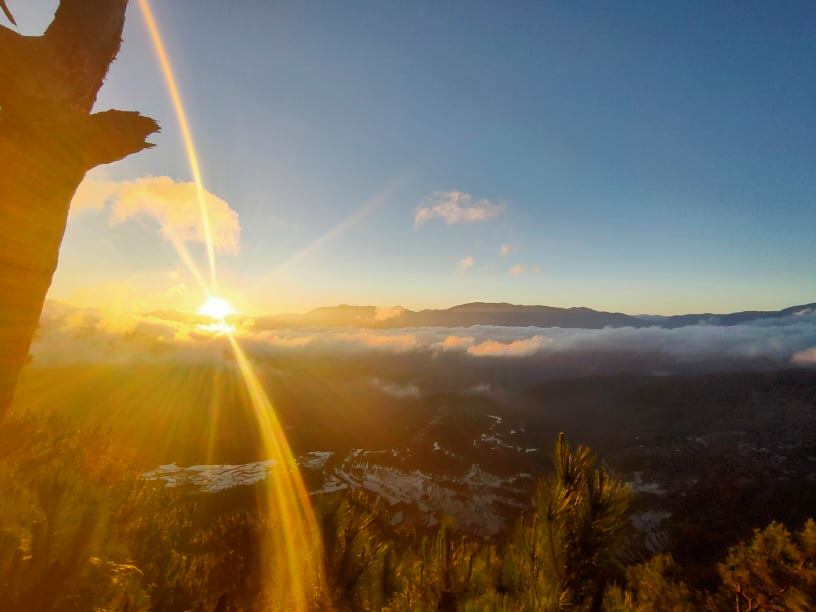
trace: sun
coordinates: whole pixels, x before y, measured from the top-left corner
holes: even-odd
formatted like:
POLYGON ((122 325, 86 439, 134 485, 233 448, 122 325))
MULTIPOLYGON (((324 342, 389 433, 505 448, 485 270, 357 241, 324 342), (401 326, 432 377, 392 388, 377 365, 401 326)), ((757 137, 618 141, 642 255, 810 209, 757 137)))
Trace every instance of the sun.
POLYGON ((210 295, 199 309, 198 314, 206 316, 221 321, 225 320, 229 316, 236 312, 230 303, 224 299, 214 295, 210 295))

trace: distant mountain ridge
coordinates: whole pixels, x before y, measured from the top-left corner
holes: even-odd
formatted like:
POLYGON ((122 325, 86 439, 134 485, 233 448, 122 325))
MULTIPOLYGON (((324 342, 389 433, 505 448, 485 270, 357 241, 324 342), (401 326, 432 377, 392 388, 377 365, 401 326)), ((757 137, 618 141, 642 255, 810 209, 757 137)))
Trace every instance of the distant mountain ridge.
POLYGON ((587 329, 599 329, 607 327, 652 327, 675 328, 693 325, 732 326, 762 319, 775 319, 816 313, 816 303, 796 306, 777 311, 745 311, 723 314, 703 313, 667 316, 629 315, 621 313, 599 311, 584 307, 565 308, 535 305, 517 305, 506 303, 473 302, 444 309, 429 309, 413 311, 400 307, 386 309, 373 306, 357 306, 343 305, 317 308, 303 314, 285 314, 254 317, 255 328, 259 330, 304 327, 350 327, 380 329, 416 327, 468 327, 476 325, 524 327, 553 327, 587 329))
POLYGON ((714 314, 710 313, 677 315, 657 319, 663 327, 673 328, 704 323, 719 326, 730 326, 743 324, 762 319, 778 319, 787 317, 808 315, 816 313, 816 303, 794 306, 776 311, 743 311, 725 314, 714 314))

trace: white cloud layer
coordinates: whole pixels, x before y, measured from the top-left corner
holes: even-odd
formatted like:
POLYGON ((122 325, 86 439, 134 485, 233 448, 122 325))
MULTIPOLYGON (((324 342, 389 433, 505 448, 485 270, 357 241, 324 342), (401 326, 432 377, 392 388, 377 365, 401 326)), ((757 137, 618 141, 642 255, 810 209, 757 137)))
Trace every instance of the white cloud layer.
POLYGON ((502 213, 505 205, 495 204, 486 199, 475 200, 471 195, 457 191, 448 192, 436 192, 424 200, 416 210, 414 221, 415 228, 420 228, 430 221, 437 218, 443 220, 447 225, 480 222, 496 217, 502 213))
MULTIPOLYGON (((765 367, 816 366, 816 313, 726 327, 698 325, 669 329, 655 327, 641 328, 575 329, 491 326, 384 329, 284 329, 256 332, 238 327, 239 338, 249 355, 256 359, 292 352, 326 354, 426 355, 430 358, 487 359, 544 359, 548 365, 577 354, 579 363, 600 355, 618 355, 609 361, 615 365, 635 356, 651 356, 645 361, 696 366, 707 363, 730 363, 748 360, 765 367)), ((211 333, 189 324, 121 314, 115 315, 48 302, 32 350, 34 367, 60 364, 223 360, 229 353, 226 343, 215 341, 211 333)))

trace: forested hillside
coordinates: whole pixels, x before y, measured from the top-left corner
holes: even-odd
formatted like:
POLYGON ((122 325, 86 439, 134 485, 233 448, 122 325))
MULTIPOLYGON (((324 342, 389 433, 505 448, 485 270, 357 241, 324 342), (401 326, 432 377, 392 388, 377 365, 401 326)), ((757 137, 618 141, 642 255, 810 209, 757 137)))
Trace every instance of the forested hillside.
MULTIPOLYGON (((774 522, 743 543, 734 542, 726 557, 709 561, 718 578, 712 586, 688 582, 688 573, 667 554, 653 555, 629 519, 632 494, 627 484, 608 471, 587 446, 571 447, 562 435, 554 445, 552 473, 539 481, 529 507, 502 542, 464 535, 452 519, 444 519, 432 533, 418 534, 409 524, 395 526, 381 505, 361 491, 313 496, 323 547, 320 586, 308 595, 315 608, 345 610, 563 610, 696 610, 810 609, 816 602, 816 525, 811 520, 793 530, 774 522)), ((0 427, 0 475, 10 486, 0 506, 0 607, 5 610, 257 610, 287 606, 285 602, 271 600, 258 557, 258 543, 278 518, 252 504, 253 488, 240 487, 217 494, 202 494, 149 482, 111 450, 105 430, 76 427, 62 418, 27 415, 9 420, 0 427)))

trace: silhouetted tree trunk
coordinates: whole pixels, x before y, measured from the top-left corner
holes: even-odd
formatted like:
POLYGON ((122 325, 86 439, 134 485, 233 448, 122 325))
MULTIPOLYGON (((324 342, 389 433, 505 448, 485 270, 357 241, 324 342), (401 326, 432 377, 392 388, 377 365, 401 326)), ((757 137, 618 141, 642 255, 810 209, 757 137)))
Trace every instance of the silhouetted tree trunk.
POLYGON ((121 43, 127 0, 62 0, 53 21, 42 37, 26 37, 0 25, 0 422, 5 417, 28 352, 56 266, 70 203, 86 172, 98 165, 114 162, 151 146, 145 139, 159 129, 155 121, 137 113, 114 110, 90 114, 98 92, 121 43))

